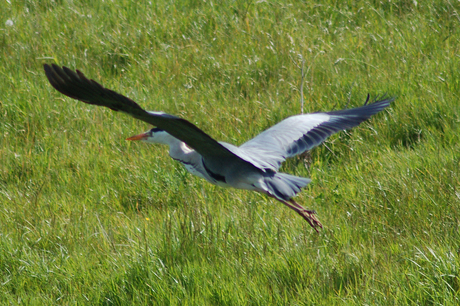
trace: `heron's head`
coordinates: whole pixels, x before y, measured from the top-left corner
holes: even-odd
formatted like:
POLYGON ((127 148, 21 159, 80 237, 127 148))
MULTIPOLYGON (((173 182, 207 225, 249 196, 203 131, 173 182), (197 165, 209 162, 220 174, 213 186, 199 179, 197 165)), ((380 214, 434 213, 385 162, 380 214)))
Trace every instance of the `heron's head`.
POLYGON ((146 142, 151 143, 170 144, 171 138, 173 138, 170 134, 163 130, 159 128, 152 128, 152 129, 144 133, 127 138, 126 140, 130 140, 133 141, 138 140, 146 142))

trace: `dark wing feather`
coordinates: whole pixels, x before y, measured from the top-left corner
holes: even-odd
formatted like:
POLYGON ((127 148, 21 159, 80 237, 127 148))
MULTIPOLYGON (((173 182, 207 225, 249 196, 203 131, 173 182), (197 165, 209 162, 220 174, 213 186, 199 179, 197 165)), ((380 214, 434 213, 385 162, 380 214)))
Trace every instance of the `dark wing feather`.
POLYGON ((340 131, 352 128, 357 126, 361 123, 389 106, 391 102, 396 99, 393 97, 383 97, 375 99, 371 104, 368 105, 369 95, 364 105, 360 107, 328 112, 324 113, 330 117, 327 121, 322 122, 304 134, 303 137, 293 142, 287 149, 288 157, 294 156, 321 144, 324 141, 330 136, 340 131))
POLYGON ((361 123, 390 105, 394 98, 389 98, 381 97, 380 100, 376 99, 373 103, 367 104, 368 101, 361 107, 336 111, 298 115, 290 117, 273 126, 247 142, 240 146, 240 153, 250 155, 252 159, 256 161, 254 164, 262 168, 269 168, 277 170, 285 159, 302 153, 319 145, 334 133, 357 126, 361 123))
POLYGON ((138 119, 158 127, 166 131, 173 136, 182 141, 202 155, 206 160, 207 166, 216 172, 223 169, 220 167, 223 159, 229 165, 255 167, 251 164, 243 160, 223 146, 200 129, 188 121, 178 117, 160 112, 148 112, 143 109, 134 101, 122 95, 104 87, 95 81, 85 77, 83 73, 78 70, 75 72, 66 67, 60 67, 53 64, 52 66, 45 64, 44 67, 45 73, 49 81, 54 88, 65 95, 83 102, 89 104, 104 106, 116 111, 120 111, 128 114, 138 119))

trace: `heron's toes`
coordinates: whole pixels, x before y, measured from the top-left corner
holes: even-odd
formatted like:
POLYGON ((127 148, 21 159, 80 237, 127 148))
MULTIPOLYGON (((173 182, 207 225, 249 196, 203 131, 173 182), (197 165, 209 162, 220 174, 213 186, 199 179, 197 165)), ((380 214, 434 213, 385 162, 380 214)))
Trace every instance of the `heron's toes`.
POLYGON ((302 215, 307 222, 318 232, 318 228, 323 228, 322 224, 321 223, 315 215, 316 213, 316 211, 306 210, 304 210, 302 215))

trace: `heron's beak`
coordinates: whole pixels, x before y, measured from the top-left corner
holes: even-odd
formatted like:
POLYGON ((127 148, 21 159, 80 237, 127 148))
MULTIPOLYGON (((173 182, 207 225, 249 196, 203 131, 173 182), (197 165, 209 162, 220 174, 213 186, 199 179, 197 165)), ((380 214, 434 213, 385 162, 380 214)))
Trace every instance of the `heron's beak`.
POLYGON ((137 135, 127 138, 126 140, 134 141, 139 140, 147 139, 148 137, 148 133, 143 133, 138 135, 137 135))

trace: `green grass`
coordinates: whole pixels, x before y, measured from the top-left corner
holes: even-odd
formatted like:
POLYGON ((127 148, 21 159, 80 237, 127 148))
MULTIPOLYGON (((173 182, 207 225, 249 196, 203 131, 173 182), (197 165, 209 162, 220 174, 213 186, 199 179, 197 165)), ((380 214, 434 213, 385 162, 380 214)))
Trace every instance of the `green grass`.
POLYGON ((86 304, 115 305, 143 304, 164 305, 452 305, 459 304, 460 132, 460 8, 456 1, 206 1, 150 2, 118 1, 15 0, 3 2, 0 17, 0 271, 0 305, 86 304), (300 203, 316 210, 325 228, 317 235, 297 214, 267 197, 246 191, 221 189, 192 176, 168 157, 166 148, 127 142, 123 139, 148 129, 147 125, 126 116, 65 98, 48 84, 41 65, 52 62, 78 69, 106 86, 129 96, 147 109, 164 111, 187 118, 217 139, 240 144, 284 118, 300 112, 300 63, 304 58, 307 72, 304 82, 305 112, 328 110, 361 105, 369 92, 373 97, 386 92, 398 97, 391 107, 355 129, 336 135, 304 157, 287 162, 282 170, 314 180, 297 198, 300 203))

